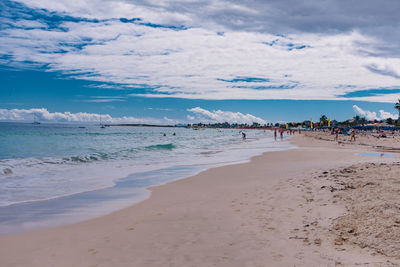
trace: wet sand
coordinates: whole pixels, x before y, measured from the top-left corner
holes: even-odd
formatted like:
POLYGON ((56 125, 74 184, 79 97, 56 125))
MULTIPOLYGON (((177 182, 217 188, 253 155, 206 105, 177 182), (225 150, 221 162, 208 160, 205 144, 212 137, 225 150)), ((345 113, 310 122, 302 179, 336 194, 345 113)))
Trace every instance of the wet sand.
POLYGON ((396 176, 398 157, 388 158, 360 156, 356 154, 372 150, 362 145, 341 145, 312 137, 295 136, 292 140, 300 148, 288 151, 270 152, 254 158, 251 162, 211 169, 186 179, 151 188, 152 196, 143 202, 112 214, 84 222, 56 228, 0 237, 0 251, 1 265, 8 266, 352 266, 359 265, 378 266, 394 266, 400 264, 397 254, 400 248, 394 239, 389 239, 389 232, 398 231, 396 212, 399 203, 398 198, 392 198, 393 194, 398 194, 397 186, 399 182, 396 176), (378 233, 372 238, 367 238, 375 229, 378 233), (368 217, 369 223, 359 224, 368 217), (387 195, 381 197, 383 190, 387 195))

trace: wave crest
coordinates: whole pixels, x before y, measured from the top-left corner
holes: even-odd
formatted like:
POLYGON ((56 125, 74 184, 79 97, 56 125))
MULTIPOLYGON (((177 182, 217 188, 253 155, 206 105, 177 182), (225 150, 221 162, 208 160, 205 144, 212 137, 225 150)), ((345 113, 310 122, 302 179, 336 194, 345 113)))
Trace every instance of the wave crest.
POLYGON ((153 145, 145 147, 148 150, 171 150, 177 147, 174 144, 170 143, 168 144, 161 144, 153 145))

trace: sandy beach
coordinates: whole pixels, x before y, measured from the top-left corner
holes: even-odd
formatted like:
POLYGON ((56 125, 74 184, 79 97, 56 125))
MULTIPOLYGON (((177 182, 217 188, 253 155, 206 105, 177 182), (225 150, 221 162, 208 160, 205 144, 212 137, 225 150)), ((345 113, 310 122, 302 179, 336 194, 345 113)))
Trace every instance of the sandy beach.
POLYGON ((400 86, 400 1, 307 1, 225 0, 221 1, 87 0, 0 0, 0 267, 315 267, 336 266, 400 267, 400 86))
MULTIPOLYGON (((210 169, 192 177, 152 188, 152 194, 150 198, 138 204, 102 217, 79 223, 56 228, 0 237, 0 266, 203 266, 400 266, 400 219, 399 215, 400 187, 398 175, 400 168, 400 159, 395 153, 393 157, 371 157, 358 155, 358 153, 374 151, 379 148, 373 141, 350 144, 343 142, 339 144, 319 135, 295 136, 290 140, 299 148, 287 151, 269 152, 257 157, 246 163, 210 169)), ((385 147, 396 147, 397 138, 385 142, 385 147)))

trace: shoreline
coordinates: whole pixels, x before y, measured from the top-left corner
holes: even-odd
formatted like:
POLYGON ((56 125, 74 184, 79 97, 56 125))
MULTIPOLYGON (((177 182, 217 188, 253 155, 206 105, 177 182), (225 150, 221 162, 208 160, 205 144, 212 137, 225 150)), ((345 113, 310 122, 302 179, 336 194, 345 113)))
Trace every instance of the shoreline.
MULTIPOLYGON (((215 168, 250 162, 253 157, 259 156, 266 152, 257 151, 252 153, 253 155, 247 158, 218 162, 213 164, 209 163, 190 165, 180 165, 143 172, 134 173, 116 181, 113 186, 47 199, 12 204, 0 207, 0 236, 3 236, 53 228, 81 222, 105 216, 139 203, 151 197, 152 192, 151 188, 164 185, 168 183, 185 179, 195 176, 204 171, 215 168), (142 184, 136 185, 136 179, 141 181, 145 180, 149 185, 142 184), (21 215, 21 214, 28 214, 27 218, 21 215), (92 206, 97 206, 95 211, 92 206), (150 178, 142 179, 150 175, 150 178), (126 192, 122 195, 120 191, 126 192)), ((289 140, 286 136, 285 139, 278 142, 279 146, 270 147, 268 152, 289 150, 296 147, 289 144, 289 140)))
POLYGON ((214 165, 219 162, 227 162, 231 163, 243 160, 247 160, 252 156, 268 150, 268 143, 273 143, 269 137, 270 133, 266 134, 261 131, 251 131, 249 141, 243 142, 237 130, 233 129, 221 130, 208 130, 199 132, 188 129, 178 129, 176 137, 171 129, 150 130, 140 127, 134 130, 120 129, 116 130, 104 129, 93 127, 87 130, 78 129, 74 127, 50 127, 39 129, 16 126, 5 128, 5 142, 10 144, 23 141, 28 143, 21 149, 10 145, 0 161, 0 189, 3 193, 0 199, 0 206, 5 206, 58 198, 112 187, 116 182, 134 174, 140 174, 163 169, 180 165, 194 166, 203 165, 214 165), (57 143, 57 148, 41 150, 35 147, 39 141, 57 143), (78 143, 70 147, 71 139, 78 143), (119 142, 117 136, 121 137, 124 142, 119 142), (41 137, 42 133, 50 139, 41 137), (142 134, 147 137, 141 141, 142 134), (34 141, 29 138, 40 138, 34 141), (267 139, 264 144, 262 139, 267 139), (24 138, 25 134, 29 139, 24 138))
MULTIPOLYGON (((85 266, 92 265, 105 266, 114 265, 157 266, 162 265, 185 266, 208 266, 214 264, 221 266, 236 266, 266 264, 276 266, 292 266, 297 263, 303 266, 315 266, 335 263, 340 258, 354 263, 367 260, 371 262, 381 262, 385 260, 377 256, 371 256, 354 248, 339 252, 325 241, 318 245, 319 241, 315 239, 315 244, 307 245, 300 233, 310 215, 307 209, 311 209, 311 213, 324 213, 319 206, 307 207, 303 190, 310 191, 300 181, 309 177, 311 173, 331 168, 335 169, 353 164, 373 161, 392 162, 392 158, 365 158, 356 155, 355 151, 331 146, 309 146, 310 140, 298 135, 293 139, 300 147, 293 150, 269 152, 253 157, 250 162, 212 168, 190 177, 158 186, 150 187, 151 197, 125 209, 94 219, 70 225, 25 233, 0 237, 0 255, 8 266, 19 266, 29 262, 34 266, 85 266)), ((343 213, 343 207, 329 208, 328 216, 333 216, 343 213)))

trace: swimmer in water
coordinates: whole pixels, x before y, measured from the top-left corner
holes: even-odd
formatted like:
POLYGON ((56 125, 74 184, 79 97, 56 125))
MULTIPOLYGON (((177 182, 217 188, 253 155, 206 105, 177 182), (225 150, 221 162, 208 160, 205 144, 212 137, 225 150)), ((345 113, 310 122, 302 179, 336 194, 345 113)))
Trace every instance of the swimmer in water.
POLYGON ((246 135, 243 131, 242 133, 242 139, 245 140, 246 139, 246 135))

